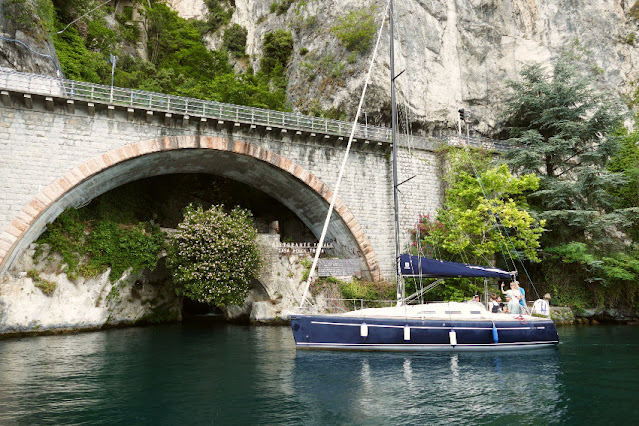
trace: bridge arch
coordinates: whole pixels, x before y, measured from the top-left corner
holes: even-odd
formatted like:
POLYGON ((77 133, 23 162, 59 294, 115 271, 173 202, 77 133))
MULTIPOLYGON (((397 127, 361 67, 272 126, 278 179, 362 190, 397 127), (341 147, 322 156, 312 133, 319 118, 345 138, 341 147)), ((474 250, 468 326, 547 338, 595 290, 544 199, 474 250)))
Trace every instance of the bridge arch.
MULTIPOLYGON (((134 143, 114 149, 97 156, 67 172, 43 190, 24 207, 0 235, 0 271, 8 270, 18 255, 44 231, 45 227, 67 208, 79 206, 112 189, 139 179, 161 175, 179 173, 201 173, 214 174, 233 179, 257 188, 278 200, 296 214, 315 235, 320 235, 328 204, 333 193, 323 182, 307 170, 283 156, 253 144, 223 137, 192 135, 162 137, 134 143)), ((359 255, 369 279, 381 280, 380 267, 375 253, 364 231, 346 205, 338 199, 329 229, 329 237, 335 241, 338 253, 359 255)))

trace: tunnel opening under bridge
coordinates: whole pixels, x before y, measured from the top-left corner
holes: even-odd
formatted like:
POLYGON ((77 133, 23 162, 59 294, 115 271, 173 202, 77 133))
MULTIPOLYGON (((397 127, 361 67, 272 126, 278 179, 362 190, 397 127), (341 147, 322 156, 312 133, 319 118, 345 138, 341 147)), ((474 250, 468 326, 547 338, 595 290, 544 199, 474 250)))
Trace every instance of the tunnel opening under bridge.
MULTIPOLYGON (((46 229, 46 225, 54 220, 65 208, 82 206, 104 193, 128 183, 154 177, 170 179, 166 176, 197 175, 213 175, 258 191, 279 203, 279 210, 291 212, 290 221, 284 220, 282 224, 294 224, 301 236, 295 231, 280 229, 294 241, 312 234, 317 239, 320 235, 332 192, 329 187, 310 172, 282 156, 251 144, 222 138, 185 136, 162 138, 136 143, 107 152, 84 163, 67 172, 46 188, 26 206, 3 232, 4 239, 12 243, 10 249, 1 254, 0 267, 6 271, 18 255, 46 229)), ((363 278, 379 280, 381 276, 376 256, 364 232, 351 212, 338 198, 330 223, 327 238, 334 243, 336 256, 361 259, 363 278)))

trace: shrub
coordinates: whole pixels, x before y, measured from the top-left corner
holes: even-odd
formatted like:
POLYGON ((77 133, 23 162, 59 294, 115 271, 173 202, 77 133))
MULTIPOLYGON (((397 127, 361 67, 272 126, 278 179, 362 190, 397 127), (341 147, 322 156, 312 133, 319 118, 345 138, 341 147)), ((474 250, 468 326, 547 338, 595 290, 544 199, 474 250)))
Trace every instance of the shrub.
POLYGON ((78 210, 68 209, 49 225, 47 231, 38 239, 38 243, 45 243, 50 245, 51 251, 59 253, 67 267, 65 271, 70 279, 76 279, 78 275, 87 276, 93 276, 111 267, 110 278, 112 282, 120 278, 126 269, 132 268, 134 273, 146 268, 153 269, 157 263, 158 253, 162 250, 164 234, 158 228, 140 223, 136 225, 119 225, 108 219, 100 218, 91 220, 83 218, 78 210))
POLYGON ((294 43, 291 32, 289 31, 281 29, 276 31, 265 34, 263 42, 263 57, 261 60, 261 70, 267 74, 271 74, 278 70, 283 70, 287 65, 293 50, 294 43))
POLYGON ((47 32, 53 28, 53 17, 54 13, 53 4, 48 0, 6 0, 4 7, 4 15, 7 20, 13 22, 18 29, 29 32, 37 30, 47 32))
POLYGON ((172 272, 176 293, 200 302, 222 306, 242 304, 247 296, 252 278, 256 280, 260 263, 259 252, 256 241, 257 233, 253 225, 251 212, 236 207, 228 214, 223 211, 223 206, 214 206, 207 210, 190 205, 186 208, 183 221, 178 226, 178 231, 174 236, 168 252, 167 265, 172 272))
POLYGON ((53 294, 57 287, 57 283, 43 279, 39 276, 38 272, 34 270, 27 271, 27 276, 33 280, 34 286, 40 289, 45 295, 49 296, 53 294))
POLYGON ((348 50, 355 51, 362 54, 367 52, 372 46, 374 41, 376 30, 376 26, 374 14, 375 6, 356 10, 350 12, 345 16, 339 19, 339 24, 333 27, 331 31, 348 50))
POLYGON ((278 16, 287 12, 292 4, 296 1, 294 0, 277 0, 272 3, 271 4, 270 9, 271 13, 276 13, 278 16))
POLYGON ((204 0, 208 10, 207 22, 209 31, 216 31, 220 27, 228 23, 233 15, 234 9, 228 4, 228 0, 204 0))
POLYGON ((231 53, 236 57, 240 57, 244 55, 246 47, 247 37, 248 32, 247 29, 237 24, 234 24, 224 31, 223 40, 223 46, 231 53))

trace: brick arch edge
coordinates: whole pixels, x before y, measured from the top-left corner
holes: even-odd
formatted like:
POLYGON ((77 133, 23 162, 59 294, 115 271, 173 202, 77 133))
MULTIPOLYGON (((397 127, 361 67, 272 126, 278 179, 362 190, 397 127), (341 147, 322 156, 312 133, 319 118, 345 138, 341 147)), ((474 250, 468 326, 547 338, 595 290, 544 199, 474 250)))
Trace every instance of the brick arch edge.
MULTIPOLYGON (((302 167, 288 159, 251 143, 219 137, 203 136, 171 136, 143 141, 116 148, 95 157, 69 171, 45 188, 20 211, 0 235, 0 271, 6 270, 9 266, 8 261, 24 235, 41 215, 66 193, 81 183, 103 171, 120 163, 139 157, 159 152, 183 149, 207 149, 230 152, 251 157, 280 169, 300 181, 330 204, 334 192, 314 175, 302 167)), ((334 209, 351 233, 364 258, 372 278, 376 281, 383 279, 376 254, 363 230, 346 205, 337 198, 334 209)))

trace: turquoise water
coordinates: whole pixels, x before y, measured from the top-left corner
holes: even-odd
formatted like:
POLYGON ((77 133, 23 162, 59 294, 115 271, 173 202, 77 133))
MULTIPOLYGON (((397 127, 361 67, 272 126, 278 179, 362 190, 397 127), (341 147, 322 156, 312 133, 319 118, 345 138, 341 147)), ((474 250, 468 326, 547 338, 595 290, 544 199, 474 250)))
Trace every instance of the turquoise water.
POLYGON ((187 324, 111 330, 77 334, 0 340, 0 424, 383 424, 636 424, 639 418, 639 326, 560 327, 561 344, 555 349, 494 354, 478 353, 377 353, 296 351, 290 330, 286 327, 248 327, 219 324, 193 323, 187 324))

